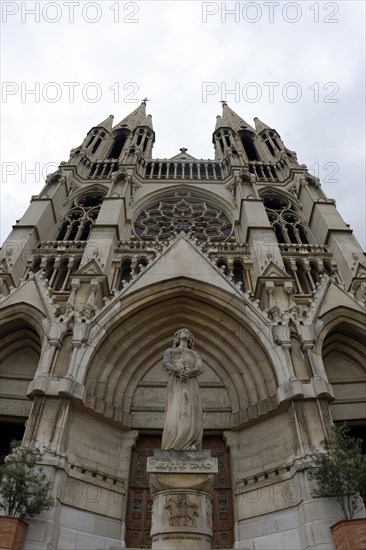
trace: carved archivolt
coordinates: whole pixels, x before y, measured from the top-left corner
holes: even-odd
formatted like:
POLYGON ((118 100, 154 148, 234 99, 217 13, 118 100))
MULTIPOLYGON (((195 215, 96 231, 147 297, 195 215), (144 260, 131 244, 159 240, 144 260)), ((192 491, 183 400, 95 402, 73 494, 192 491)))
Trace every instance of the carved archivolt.
MULTIPOLYGON (((199 383, 202 388, 204 409, 209 415, 216 417, 212 421, 225 427, 241 420, 231 415, 239 415, 240 410, 254 403, 266 403, 269 408, 276 407, 275 395, 278 383, 273 363, 267 354, 260 339, 266 340, 266 331, 257 326, 256 333, 253 325, 229 312, 230 306, 227 299, 221 301, 218 295, 213 303, 199 291, 197 282, 181 281, 179 288, 176 281, 172 281, 155 293, 158 287, 149 289, 149 297, 145 296, 142 310, 137 295, 133 296, 136 309, 125 320, 112 318, 102 339, 85 369, 86 377, 85 382, 88 406, 114 407, 132 414, 137 425, 141 415, 146 421, 158 422, 162 428, 166 389, 166 381, 161 372, 161 358, 164 350, 170 343, 172 331, 179 329, 183 323, 195 334, 200 345, 199 352, 206 367, 199 383)), ((125 307, 130 309, 126 300, 125 307)))

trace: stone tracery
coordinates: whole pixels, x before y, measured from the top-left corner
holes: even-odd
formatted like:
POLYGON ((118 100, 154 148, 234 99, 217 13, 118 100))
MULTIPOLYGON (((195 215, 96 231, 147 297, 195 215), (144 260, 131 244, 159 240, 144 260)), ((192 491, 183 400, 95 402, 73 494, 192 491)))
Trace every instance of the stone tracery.
POLYGON ((84 241, 88 239, 92 227, 99 213, 103 198, 103 195, 97 193, 91 194, 83 195, 74 199, 69 208, 66 214, 57 236, 57 240, 64 241, 75 241, 79 240, 84 241))
POLYGON ((232 224, 224 210, 218 208, 207 201, 193 196, 189 193, 181 193, 183 192, 165 198, 143 210, 138 216, 135 221, 134 226, 135 233, 140 239, 161 241, 169 238, 183 231, 191 234, 202 242, 221 242, 227 240, 230 236, 232 229, 232 224))
POLYGON ((291 201, 283 196, 272 194, 266 194, 263 198, 263 202, 266 209, 267 215, 275 231, 276 237, 279 243, 309 244, 309 229, 305 229, 305 224, 296 208, 294 206, 291 201))

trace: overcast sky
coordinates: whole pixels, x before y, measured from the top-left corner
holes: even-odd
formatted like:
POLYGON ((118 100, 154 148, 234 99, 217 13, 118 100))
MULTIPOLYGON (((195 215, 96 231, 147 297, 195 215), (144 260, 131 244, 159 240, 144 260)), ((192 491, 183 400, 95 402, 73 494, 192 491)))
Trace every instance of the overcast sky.
POLYGON ((213 158, 212 134, 222 98, 251 125, 255 115, 278 131, 287 147, 297 152, 299 162, 307 165, 320 179, 326 195, 336 199, 338 210, 365 247, 365 118, 364 1, 324 2, 211 2, 189 1, 83 2, 10 2, 2 0, 1 4, 2 36, 2 119, 1 160, 2 164, 1 241, 7 237, 15 220, 20 218, 28 206, 31 197, 41 190, 47 171, 54 171, 60 162, 69 158, 70 149, 79 145, 90 128, 114 113, 116 123, 136 107, 142 98, 149 97, 148 112, 152 114, 156 138, 153 156, 170 158, 183 146, 196 158, 213 158))

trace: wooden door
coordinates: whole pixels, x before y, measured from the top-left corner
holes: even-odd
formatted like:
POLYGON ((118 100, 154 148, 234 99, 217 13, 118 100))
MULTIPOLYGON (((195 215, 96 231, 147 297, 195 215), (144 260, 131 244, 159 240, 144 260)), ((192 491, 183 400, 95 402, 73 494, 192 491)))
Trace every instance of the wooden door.
POLYGON ((219 549, 233 548, 233 510, 231 481, 230 460, 229 451, 224 442, 221 436, 207 436, 203 438, 203 448, 211 450, 212 456, 218 458, 218 473, 215 484, 213 499, 213 533, 212 548, 219 549))
MULTIPOLYGON (((161 443, 161 436, 149 435, 141 435, 132 454, 130 485, 127 512, 127 522, 126 543, 129 548, 151 548, 151 541, 150 537, 152 505, 146 471, 147 458, 153 455, 155 449, 160 449, 161 443)), ((233 547, 233 514, 229 452, 221 436, 208 436, 203 438, 203 448, 211 450, 212 455, 218 459, 219 470, 214 490, 213 505, 213 535, 212 548, 223 549, 233 547)))

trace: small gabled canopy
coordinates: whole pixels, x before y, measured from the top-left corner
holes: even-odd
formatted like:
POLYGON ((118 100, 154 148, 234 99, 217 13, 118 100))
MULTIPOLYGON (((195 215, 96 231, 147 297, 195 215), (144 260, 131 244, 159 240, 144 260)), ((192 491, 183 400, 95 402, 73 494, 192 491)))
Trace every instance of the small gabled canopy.
POLYGON ((179 162, 186 161, 197 161, 198 159, 187 153, 187 149, 183 147, 180 149, 180 153, 179 153, 168 159, 166 160, 179 162))
POLYGON ((233 283, 229 282, 216 266, 212 265, 208 259, 204 257, 201 251, 182 233, 177 239, 168 246, 157 259, 148 266, 137 279, 132 281, 123 294, 124 297, 148 285, 159 283, 170 280, 174 280, 178 277, 200 281, 207 285, 215 286, 226 291, 232 295, 237 296, 238 292, 233 283), (162 265, 164 268, 162 272, 162 265))
POLYGON ((103 275, 104 277, 104 274, 97 262, 96 262, 94 258, 81 267, 75 272, 72 275, 78 276, 83 275, 103 275))
POLYGON ((248 123, 243 119, 228 106, 227 103, 223 102, 223 110, 222 117, 218 116, 215 129, 215 133, 219 128, 230 128, 236 132, 243 130, 247 130, 254 133, 255 129, 248 123))

